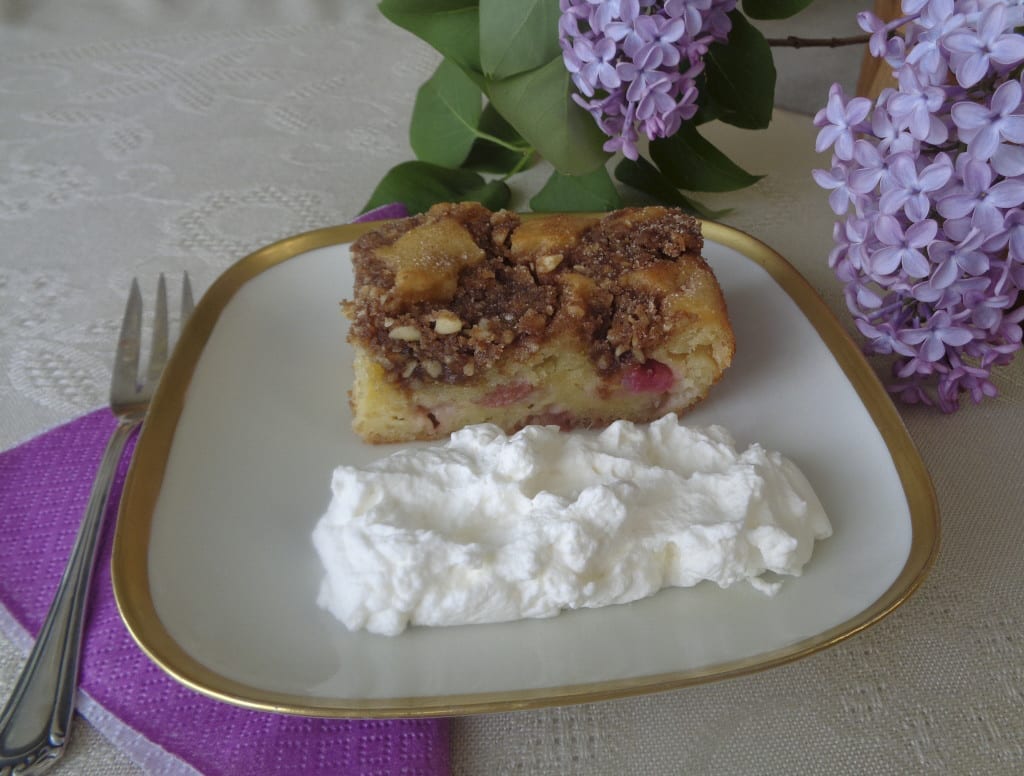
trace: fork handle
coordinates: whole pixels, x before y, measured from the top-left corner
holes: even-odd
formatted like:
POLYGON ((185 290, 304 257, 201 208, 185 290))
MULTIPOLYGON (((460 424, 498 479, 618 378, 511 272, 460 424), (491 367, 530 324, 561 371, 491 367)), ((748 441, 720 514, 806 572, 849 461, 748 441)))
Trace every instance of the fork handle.
POLYGON ((64 754, 74 710, 80 652, 88 591, 97 552, 102 525, 114 476, 126 443, 138 420, 121 420, 109 440, 103 455, 69 561, 36 642, 16 683, 11 696, 0 715, 0 776, 43 773, 64 754))

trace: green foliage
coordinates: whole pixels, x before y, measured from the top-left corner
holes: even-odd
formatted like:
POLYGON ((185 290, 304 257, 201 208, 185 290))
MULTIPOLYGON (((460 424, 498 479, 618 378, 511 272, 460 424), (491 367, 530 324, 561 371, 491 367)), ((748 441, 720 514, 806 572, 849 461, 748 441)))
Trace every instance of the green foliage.
POLYGON ((750 129, 764 129, 769 125, 773 109, 776 72, 770 48, 761 33, 737 10, 729 14, 733 25, 728 44, 712 44, 705 58, 707 107, 718 119, 738 127, 750 129))
POLYGON ((683 195, 671 181, 647 160, 642 157, 635 161, 623 158, 615 169, 615 177, 623 183, 646 194, 654 200, 667 205, 678 207, 691 214, 706 219, 716 219, 728 214, 729 210, 711 210, 700 203, 683 195))
MULTIPOLYGON (((529 205, 537 211, 601 211, 621 207, 622 199, 606 167, 611 155, 602 149, 606 139, 591 115, 573 101, 571 80, 562 59, 558 38, 559 5, 556 0, 381 0, 379 7, 383 16, 435 48, 445 58, 430 79, 419 88, 410 125, 410 144, 417 159, 394 167, 377 186, 365 209, 400 200, 414 214, 440 201, 477 200, 492 208, 505 207, 511 196, 506 181, 541 157, 556 169, 529 205)), ((615 167, 615 179, 657 201, 681 207, 704 218, 716 218, 729 211, 711 211, 679 191, 725 192, 751 185, 759 179, 734 163, 699 132, 697 127, 715 119, 748 130, 766 128, 771 120, 776 74, 769 45, 747 18, 767 19, 786 18, 805 8, 812 0, 742 0, 742 9, 731 13, 733 28, 727 44, 712 44, 705 58, 705 71, 698 79, 699 113, 673 136, 649 143, 649 159, 623 160, 615 167)))
POLYGON ((477 136, 477 129, 482 111, 482 97, 478 86, 452 60, 444 59, 431 78, 419 88, 410 124, 410 144, 418 159, 443 166, 457 167, 465 160, 477 136))
POLYGON ((573 102, 570 95, 570 79, 560 56, 540 67, 516 76, 488 83, 487 92, 495 108, 522 136, 532 146, 562 174, 577 175, 590 172, 605 162, 609 155, 602 150, 605 137, 587 112, 573 102))
POLYGON ((529 164, 535 157, 533 149, 489 103, 484 109, 479 121, 478 136, 475 140, 466 159, 462 164, 464 168, 482 172, 506 175, 513 174, 529 164))
POLYGON ((479 37, 479 12, 477 0, 382 0, 379 6, 381 13, 388 19, 431 45, 443 55, 465 69, 477 73, 481 72, 479 37))
POLYGON ((677 133, 670 137, 653 141, 650 145, 650 158, 675 187, 691 191, 718 192, 732 191, 750 186, 762 177, 746 172, 700 134, 696 127, 685 123, 677 133))
POLYGON ((478 201, 492 209, 500 209, 507 205, 510 195, 509 187, 502 181, 486 182, 482 176, 470 170, 448 168, 420 161, 412 161, 400 164, 390 170, 376 188, 361 212, 367 211, 387 203, 402 202, 411 213, 423 212, 436 202, 455 201, 478 201))
POLYGON ((791 17, 810 5, 813 0, 743 0, 742 5, 743 11, 749 18, 761 20, 782 19, 791 17))
POLYGON ((501 79, 534 69, 561 55, 558 39, 557 29, 560 13, 558 3, 550 0, 480 0, 479 8, 480 20, 479 36, 481 65, 484 75, 491 79, 501 79))
POLYGON ((565 175, 555 171, 542 188, 529 202, 531 209, 540 212, 597 212, 617 209, 622 206, 622 200, 606 168, 602 166, 592 172, 584 175, 573 176, 565 175))

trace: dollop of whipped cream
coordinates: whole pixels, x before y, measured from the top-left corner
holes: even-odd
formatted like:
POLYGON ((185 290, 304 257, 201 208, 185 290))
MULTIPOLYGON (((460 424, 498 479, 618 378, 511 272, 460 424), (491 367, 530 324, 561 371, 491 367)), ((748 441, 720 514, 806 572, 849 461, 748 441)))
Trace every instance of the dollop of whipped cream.
POLYGON ((529 426, 510 437, 489 423, 455 431, 446 443, 424 448, 405 448, 362 467, 342 466, 333 471, 331 504, 313 531, 313 543, 325 570, 317 602, 350 629, 395 636, 411 624, 434 626, 552 617, 563 610, 627 603, 669 586, 687 587, 708 579, 725 588, 743 580, 773 596, 782 583, 761 578, 764 573, 799 575, 811 556, 815 541, 832 535, 831 525, 809 482, 791 461, 754 443, 741 452, 724 427, 689 428, 670 413, 649 425, 618 421, 600 433, 562 432, 552 426, 529 426))

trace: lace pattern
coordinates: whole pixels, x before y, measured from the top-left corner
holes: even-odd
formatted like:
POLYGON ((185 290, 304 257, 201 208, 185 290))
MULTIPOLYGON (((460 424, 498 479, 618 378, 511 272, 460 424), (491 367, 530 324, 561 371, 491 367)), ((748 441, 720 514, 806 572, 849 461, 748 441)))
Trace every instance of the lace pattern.
MULTIPOLYGON (((188 271, 201 292, 231 263, 273 239, 353 219, 386 169, 410 156, 405 135, 415 91, 437 63, 437 54, 381 18, 375 3, 148 3, 132 0, 67 3, 0 4, 0 447, 6 448, 105 403, 113 343, 131 276, 151 290, 158 273, 188 271)), ((455 773, 1016 773, 1024 770, 1024 633, 1022 483, 1018 451, 1024 432, 1024 368, 1020 359, 997 376, 1002 398, 948 417, 916 407, 901 411, 936 483, 944 521, 943 554, 923 589, 900 610, 869 631, 809 659, 757 675, 671 693, 592 705, 454 720, 451 730, 455 773)), ((767 134, 720 131, 720 146, 746 167, 769 176, 743 194, 706 197, 709 206, 734 208, 727 221, 772 245, 797 266, 842 319, 844 301, 827 265, 832 218, 808 172, 823 163, 814 156, 810 118, 781 113, 767 134)), ((85 732, 65 765, 66 773, 138 772, 103 739, 85 732)), ((12 644, 0 643, 0 687, 10 687, 21 655, 12 644)), ((546 175, 541 168, 524 175, 523 186, 539 188, 546 175)), ((846 3, 852 13, 868 3, 846 3)))

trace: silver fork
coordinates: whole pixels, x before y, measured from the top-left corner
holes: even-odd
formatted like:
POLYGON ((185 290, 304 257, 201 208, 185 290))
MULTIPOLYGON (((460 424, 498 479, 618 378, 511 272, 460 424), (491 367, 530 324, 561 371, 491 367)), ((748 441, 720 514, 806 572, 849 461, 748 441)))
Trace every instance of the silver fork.
MULTIPOLYGON (((142 330, 142 299, 137 280, 133 280, 116 349, 110 393, 110 408, 119 420, 104 452, 71 556, 39 636, 8 701, 0 715, 0 776, 41 773, 53 765, 64 753, 68 741, 74 708, 86 600, 113 478, 128 438, 144 419, 151 398, 169 354, 169 333, 166 284, 162 274, 158 283, 150 357, 141 385, 139 371, 142 330)), ((187 273, 183 280, 180 318, 182 326, 193 310, 193 297, 187 273)))

